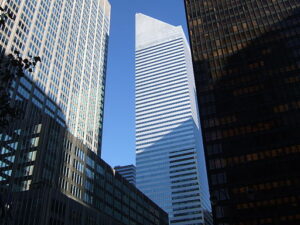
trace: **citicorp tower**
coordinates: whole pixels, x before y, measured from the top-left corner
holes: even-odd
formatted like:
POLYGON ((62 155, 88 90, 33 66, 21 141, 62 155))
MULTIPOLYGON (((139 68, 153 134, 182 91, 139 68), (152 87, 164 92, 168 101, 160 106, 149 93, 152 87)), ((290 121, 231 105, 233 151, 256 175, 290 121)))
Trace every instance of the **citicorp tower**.
POLYGON ((197 108, 196 95, 191 58, 190 50, 182 28, 170 25, 142 14, 136 14, 136 21, 136 110, 136 164, 137 174, 136 179, 137 187, 141 190, 169 214, 170 224, 211 224, 209 198, 205 162, 200 130, 200 123, 197 108))
MULTIPOLYGON (((41 57, 42 62, 37 65, 34 72, 27 75, 49 96, 59 105, 62 110, 64 119, 71 133, 80 139, 92 150, 96 152, 101 141, 103 111, 106 65, 111 6, 107 0, 5 0, 0 0, 0 5, 6 12, 10 12, 15 16, 14 20, 8 19, 5 29, 1 32, 0 43, 0 54, 7 54, 18 50, 25 58, 29 55, 41 57)), ((39 96, 33 103, 43 109, 47 108, 46 112, 51 116, 55 114, 55 107, 39 96)), ((35 99, 35 94, 26 83, 22 94, 25 99, 35 99)))

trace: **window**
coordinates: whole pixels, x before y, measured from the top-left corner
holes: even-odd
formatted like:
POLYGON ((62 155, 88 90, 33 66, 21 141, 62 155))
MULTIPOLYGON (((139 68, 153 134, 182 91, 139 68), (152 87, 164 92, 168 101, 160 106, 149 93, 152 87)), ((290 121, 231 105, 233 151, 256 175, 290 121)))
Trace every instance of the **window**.
POLYGON ((95 164, 94 160, 92 159, 88 156, 86 156, 86 164, 91 167, 94 168, 95 164))

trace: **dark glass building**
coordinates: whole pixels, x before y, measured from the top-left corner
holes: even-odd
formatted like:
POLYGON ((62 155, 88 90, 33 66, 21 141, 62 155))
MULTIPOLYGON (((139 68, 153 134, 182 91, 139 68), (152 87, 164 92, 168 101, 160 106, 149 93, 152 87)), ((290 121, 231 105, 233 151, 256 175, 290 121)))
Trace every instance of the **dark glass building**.
POLYGON ((300 0, 185 0, 193 58, 195 77, 205 149, 214 221, 215 225, 256 225, 260 224, 285 225, 300 225, 300 0))

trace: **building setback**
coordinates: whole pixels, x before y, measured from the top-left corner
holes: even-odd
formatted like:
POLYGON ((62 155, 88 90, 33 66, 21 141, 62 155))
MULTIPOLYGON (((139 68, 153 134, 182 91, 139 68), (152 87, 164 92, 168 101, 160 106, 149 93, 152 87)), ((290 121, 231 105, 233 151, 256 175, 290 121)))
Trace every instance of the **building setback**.
POLYGON ((115 171, 116 171, 123 177, 131 183, 131 184, 136 185, 136 167, 133 165, 127 165, 125 166, 118 166, 114 167, 115 171))
MULTIPOLYGON (((52 225, 63 224, 90 225, 94 224, 113 225, 125 224, 154 225, 168 225, 168 215, 133 185, 117 173, 94 152, 87 147, 82 141, 68 132, 66 127, 62 126, 51 116, 47 114, 29 100, 19 101, 17 97, 13 97, 23 110, 23 118, 12 122, 6 130, 0 134, 0 172, 1 206, 10 204, 12 218, 7 220, 7 225, 36 225, 45 224, 52 225)), ((13 96, 19 95, 18 88, 12 88, 13 96)), ((26 76, 24 79, 42 93, 26 76)), ((48 100, 55 105, 50 98, 43 96, 48 100)))
POLYGON ((237 225, 276 224, 293 225, 300 224, 300 121, 300 76, 300 4, 299 0, 235 0, 217 1, 185 0, 186 11, 192 48, 195 76, 205 150, 211 197, 213 205, 214 224, 219 225, 237 225))
POLYGON ((170 224, 211 224, 210 215, 210 208, 207 179, 197 108, 192 65, 189 47, 184 35, 182 28, 173 26, 142 14, 136 14, 136 75, 135 79, 136 87, 136 150, 137 187, 168 213, 170 224))
MULTIPOLYGON (((0 55, 7 54, 18 50, 23 57, 34 56, 41 56, 42 63, 38 64, 33 73, 25 74, 36 82, 41 88, 62 110, 65 120, 69 129, 72 134, 80 139, 94 151, 101 151, 101 145, 103 110, 107 52, 110 20, 110 3, 106 0, 89 0, 85 1, 79 0, 68 0, 64 1, 54 0, 0 0, 0 6, 8 12, 14 14, 15 20, 8 19, 5 28, 1 33, 0 44, 0 55)), ((36 104, 42 106, 47 103, 41 100, 37 100, 36 104)))

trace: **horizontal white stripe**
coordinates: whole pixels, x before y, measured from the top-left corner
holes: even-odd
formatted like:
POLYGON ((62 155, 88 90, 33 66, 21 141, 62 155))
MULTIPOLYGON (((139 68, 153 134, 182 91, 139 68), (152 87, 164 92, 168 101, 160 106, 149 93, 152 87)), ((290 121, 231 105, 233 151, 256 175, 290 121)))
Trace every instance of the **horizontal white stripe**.
POLYGON ((144 86, 139 85, 139 88, 136 88, 135 92, 136 94, 145 93, 149 92, 153 90, 156 90, 161 87, 168 86, 168 84, 173 84, 181 82, 188 82, 188 80, 187 76, 183 76, 185 75, 184 73, 177 76, 176 75, 178 74, 174 74, 173 78, 168 78, 168 77, 162 80, 160 79, 156 81, 155 80, 151 82, 150 81, 148 85, 142 85, 144 86))
POLYGON ((188 89, 187 87, 185 88, 182 87, 177 89, 175 93, 169 90, 170 91, 165 91, 160 94, 161 95, 155 96, 148 96, 151 97, 147 99, 145 98, 141 99, 143 100, 137 99, 136 100, 136 107, 138 108, 142 106, 144 107, 150 104, 152 105, 158 103, 165 101, 171 100, 175 98, 177 98, 179 102, 180 100, 180 99, 189 95, 188 89))
POLYGON ((163 45, 157 46, 156 46, 152 48, 145 49, 143 52, 139 51, 136 51, 135 54, 135 60, 139 62, 143 60, 144 58, 149 56, 150 55, 155 55, 157 53, 167 52, 171 50, 169 49, 183 47, 181 39, 177 41, 172 43, 167 43, 163 45))
POLYGON ((150 66, 156 65, 161 63, 168 62, 175 59, 182 58, 185 60, 184 56, 184 50, 182 49, 175 49, 173 50, 166 53, 168 54, 160 54, 156 57, 152 59, 145 59, 145 62, 141 63, 136 62, 135 66, 136 70, 140 70, 140 69, 149 67, 150 66))
MULTIPOLYGON (((171 117, 173 118, 168 117, 157 121, 151 122, 144 122, 146 123, 136 125, 136 129, 137 131, 143 127, 146 126, 148 126, 148 128, 152 127, 153 126, 149 126, 148 125, 165 124, 163 123, 170 120, 174 120, 176 119, 180 120, 181 118, 185 118, 190 116, 190 117, 192 116, 191 113, 186 113, 186 114, 175 116, 171 117)), ((173 122, 174 124, 174 121, 170 121, 173 122)))
POLYGON ((148 71, 143 73, 144 76, 145 74, 145 77, 137 78, 136 80, 136 84, 139 84, 140 82, 140 80, 145 81, 146 81, 145 79, 146 75, 148 77, 152 76, 152 77, 156 76, 160 76, 161 75, 165 72, 169 72, 176 73, 176 69, 177 70, 185 68, 186 70, 186 65, 184 63, 180 62, 181 63, 176 63, 179 65, 171 65, 167 68, 159 68, 155 70, 148 71))
POLYGON ((179 56, 171 58, 169 60, 162 62, 163 61, 154 64, 145 66, 141 68, 138 68, 136 67, 135 71, 138 77, 139 75, 141 76, 144 72, 151 71, 152 71, 157 68, 163 68, 170 65, 175 65, 180 62, 185 62, 185 58, 182 56, 179 56))
POLYGON ((188 103, 190 103, 189 98, 189 97, 188 93, 181 97, 180 96, 180 101, 178 98, 179 96, 175 96, 175 100, 170 99, 170 100, 167 101, 159 104, 155 104, 145 107, 147 106, 140 108, 142 107, 136 107, 136 109, 135 111, 137 116, 140 112, 141 113, 147 112, 150 113, 154 111, 156 111, 160 109, 165 109, 177 106, 188 103), (178 104, 179 105, 175 104, 176 103, 178 103, 178 104), (179 103, 177 102, 181 102, 179 103))
POLYGON ((145 127, 140 126, 140 128, 136 127, 136 132, 139 133, 144 131, 148 131, 153 130, 157 127, 165 126, 166 128, 169 125, 171 125, 175 123, 181 123, 179 122, 183 123, 191 119, 191 117, 189 118, 178 118, 178 120, 174 121, 167 122, 163 123, 156 124, 145 127))
POLYGON ((149 101, 154 101, 159 100, 163 98, 164 100, 167 96, 171 96, 179 94, 186 91, 188 88, 187 84, 182 84, 178 86, 173 88, 173 89, 162 90, 162 91, 151 94, 144 96, 136 96, 135 101, 136 99, 136 104, 138 105, 141 103, 149 101))
POLYGON ((153 86, 153 84, 160 82, 164 82, 169 79, 172 80, 180 78, 187 77, 187 75, 186 68, 183 68, 182 66, 182 68, 176 71, 169 71, 161 73, 161 74, 154 77, 151 75, 146 79, 140 79, 140 81, 136 80, 135 82, 136 90, 141 90, 144 88, 153 86))
POLYGON ((169 84, 157 85, 155 85, 155 89, 154 90, 150 90, 152 89, 143 92, 137 93, 136 94, 136 98, 146 95, 154 94, 159 93, 162 91, 171 89, 182 86, 187 86, 188 82, 186 78, 185 80, 176 81, 172 82, 169 82, 169 84))
POLYGON ((191 110, 189 108, 181 111, 171 112, 164 114, 159 114, 154 116, 148 117, 142 118, 144 119, 136 120, 136 124, 137 126, 141 124, 145 124, 150 121, 157 122, 164 121, 162 120, 169 119, 167 120, 176 119, 178 115, 179 116, 184 115, 182 116, 192 115, 191 112, 191 110))
POLYGON ((155 142, 159 140, 163 140, 166 139, 164 140, 170 139, 179 138, 184 135, 190 135, 194 134, 193 130, 191 128, 190 130, 184 131, 183 131, 179 133, 172 134, 172 132, 169 132, 167 135, 167 137, 163 136, 164 135, 152 138, 141 138, 138 140, 136 140, 136 145, 139 145, 145 143, 151 142, 155 142))
POLYGON ((150 137, 158 135, 162 132, 163 133, 167 133, 171 132, 175 129, 180 131, 181 128, 183 130, 188 128, 189 130, 189 127, 193 126, 191 119, 190 121, 186 122, 184 126, 182 126, 182 123, 177 124, 177 120, 176 123, 169 126, 168 126, 161 128, 162 127, 158 128, 152 129, 142 132, 140 132, 136 133, 136 137, 137 136, 143 135, 143 137, 150 137), (180 125, 180 129, 179 127, 180 125), (147 136, 144 136, 145 135, 147 136))
POLYGON ((150 113, 147 111, 142 113, 136 114, 136 121, 138 121, 144 118, 145 119, 149 117, 158 116, 158 115, 162 116, 167 115, 175 111, 180 113, 184 111, 182 110, 190 110, 191 112, 191 109, 189 105, 181 106, 177 106, 179 105, 174 104, 174 106, 170 106, 168 109, 159 111, 154 113, 150 113))

